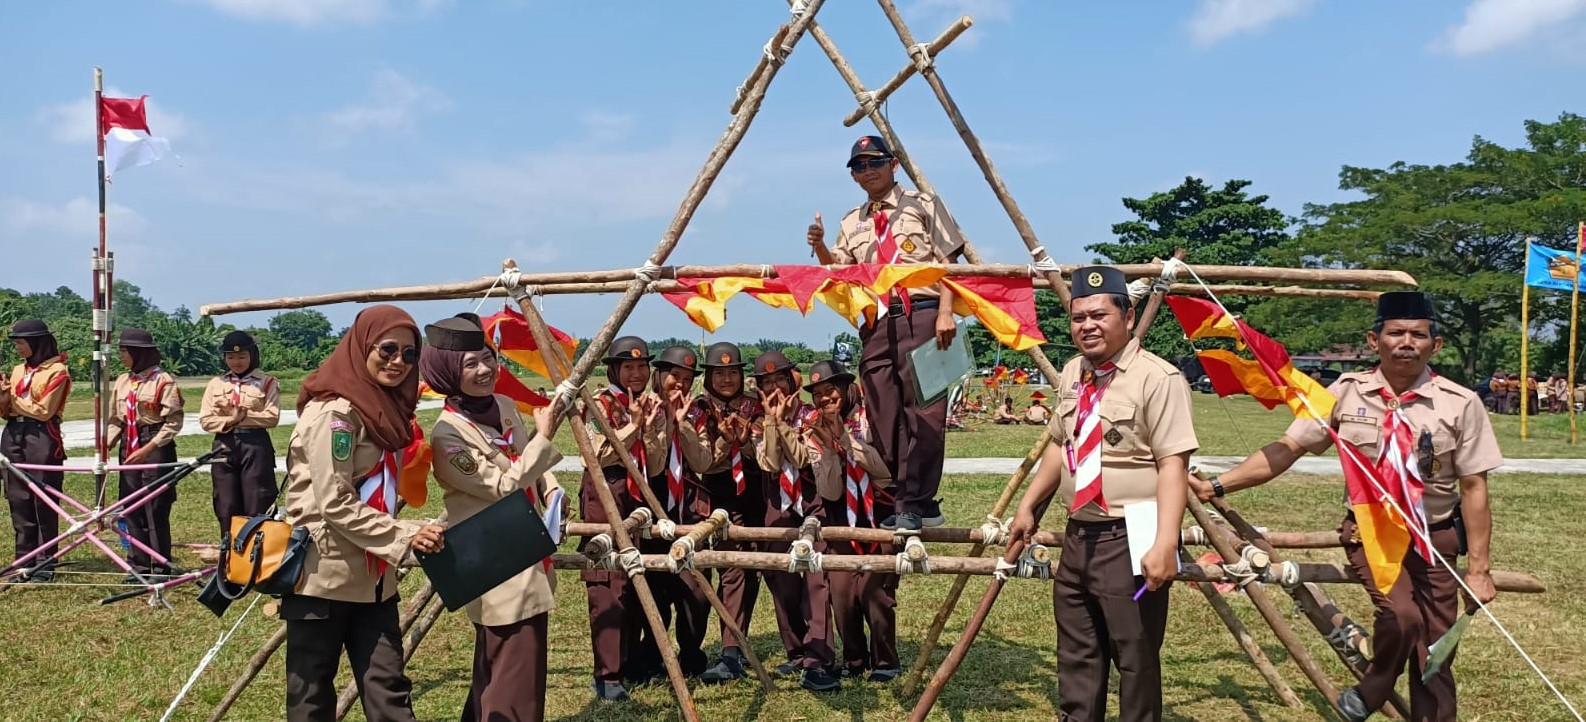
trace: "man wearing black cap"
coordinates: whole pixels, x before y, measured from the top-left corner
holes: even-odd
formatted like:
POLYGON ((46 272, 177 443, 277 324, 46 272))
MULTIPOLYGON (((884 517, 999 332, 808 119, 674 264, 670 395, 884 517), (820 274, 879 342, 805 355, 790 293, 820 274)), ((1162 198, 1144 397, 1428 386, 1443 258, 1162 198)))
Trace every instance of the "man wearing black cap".
MULTIPOLYGON (((65 458, 60 428, 60 413, 69 395, 71 383, 64 355, 59 352, 55 338, 42 320, 24 318, 13 325, 10 337, 20 361, 12 370, 7 381, 0 385, 0 416, 7 422, 0 436, 0 453, 14 463, 56 465, 65 458)), ((4 473, 5 490, 16 535, 15 553, 19 558, 38 549, 58 535, 58 518, 54 511, 37 497, 21 478, 4 473)), ((56 546, 52 545, 24 564, 23 575, 30 582, 45 582, 53 579, 56 546)), ((65 474, 59 471, 32 472, 32 477, 42 486, 60 490, 65 474)))
MULTIPOLYGON (((1327 390, 1337 399, 1327 424, 1386 475, 1390 467, 1414 471, 1424 486, 1423 505, 1432 547, 1451 564, 1459 553, 1469 555, 1465 582, 1483 604, 1497 594, 1490 573, 1491 516, 1488 504, 1487 473, 1504 462, 1480 398, 1472 391, 1430 371, 1428 361, 1442 346, 1430 300, 1420 292, 1389 292, 1379 296, 1375 325, 1366 334, 1366 344, 1377 352, 1380 364, 1371 371, 1344 374, 1327 390), (1397 459, 1389 456, 1391 449, 1400 449, 1397 459), (1396 437, 1407 443, 1387 444, 1396 437)), ((1385 596, 1378 589, 1352 513, 1341 524, 1340 536, 1350 563, 1377 608, 1373 636, 1374 656, 1360 685, 1343 691, 1337 704, 1349 720, 1363 720, 1385 704, 1408 660, 1411 720, 1428 722, 1458 718, 1451 658, 1427 683, 1421 680, 1430 644, 1447 632, 1457 619, 1460 591, 1457 581, 1439 561, 1423 558, 1413 543, 1403 558, 1402 574, 1385 596)), ((1324 426, 1309 418, 1295 420, 1282 437, 1229 471, 1206 482, 1192 481, 1196 495, 1204 500, 1265 483, 1290 468, 1303 454, 1324 452, 1334 441, 1324 426)))
MULTIPOLYGON (((694 403, 706 418, 706 434, 712 449, 712 463, 702 477, 715 507, 727 510, 734 525, 755 526, 765 523, 765 504, 761 470, 757 464, 750 432, 751 427, 762 423, 764 413, 758 397, 745 387, 744 363, 738 346, 729 342, 720 342, 710 346, 700 362, 705 370, 704 389, 694 403)), ((749 630, 760 587, 760 574, 753 569, 721 569, 718 592, 723 604, 742 630, 749 630)), ((716 663, 702 675, 702 682, 719 683, 746 676, 747 658, 732 640, 723 621, 722 628, 723 650, 716 663)), ((722 540, 715 547, 722 550, 757 551, 754 543, 722 540)))
POLYGON ((1177 367, 1142 348, 1129 332, 1134 316, 1123 273, 1112 267, 1092 266, 1074 272, 1069 334, 1081 353, 1065 365, 1055 387, 1059 398, 1051 427, 1053 439, 1019 508, 1010 532, 1015 540, 1027 539, 1036 531, 1038 512, 1058 492, 1069 515, 1062 551, 1054 576, 1053 605, 1058 637, 1059 716, 1066 720, 1105 720, 1110 665, 1119 669, 1119 720, 1130 722, 1162 719, 1160 652, 1167 620, 1170 582, 1176 574, 1180 530, 1186 502, 1189 457, 1199 446, 1193 429, 1190 389, 1177 367), (1131 551, 1129 526, 1151 525, 1134 536, 1152 539, 1147 549, 1131 551))
MULTIPOLYGON (((910 352, 930 341, 945 349, 955 336, 951 290, 940 285, 914 289, 894 289, 881 298, 878 318, 861 328, 860 376, 875 441, 896 482, 895 514, 883 521, 883 528, 913 530, 943 524, 937 497, 944 454, 947 406, 945 397, 923 408, 917 402, 910 352)), ((807 240, 821 264, 881 263, 886 264, 952 263, 961 254, 964 242, 959 229, 940 200, 931 195, 904 189, 894 179, 900 163, 880 136, 864 136, 853 144, 848 163, 852 178, 867 193, 867 201, 842 217, 840 235, 832 251, 825 248, 824 227, 819 212, 807 231, 807 240)))
POLYGON ((227 373, 209 380, 201 400, 199 422, 202 429, 215 434, 213 450, 224 452, 221 459, 212 463, 213 499, 215 512, 224 536, 228 531, 233 516, 251 517, 265 513, 276 500, 275 452, 268 430, 278 425, 280 413, 280 389, 276 378, 259 371, 259 350, 253 337, 240 330, 227 333, 220 347, 227 373))

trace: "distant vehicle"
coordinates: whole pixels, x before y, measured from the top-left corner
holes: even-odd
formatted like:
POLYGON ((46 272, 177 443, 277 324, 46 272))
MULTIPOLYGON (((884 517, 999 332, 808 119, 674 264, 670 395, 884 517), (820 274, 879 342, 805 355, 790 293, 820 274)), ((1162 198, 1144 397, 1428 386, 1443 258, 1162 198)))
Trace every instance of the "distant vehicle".
POLYGON ((1192 389, 1204 393, 1216 393, 1212 385, 1208 376, 1202 374, 1198 379, 1191 384, 1192 389))

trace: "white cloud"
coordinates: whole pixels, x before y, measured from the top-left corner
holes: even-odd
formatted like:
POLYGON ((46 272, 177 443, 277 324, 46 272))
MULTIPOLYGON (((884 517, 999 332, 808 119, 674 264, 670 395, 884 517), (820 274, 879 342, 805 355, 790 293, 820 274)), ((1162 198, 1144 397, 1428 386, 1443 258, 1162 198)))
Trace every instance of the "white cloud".
POLYGON ((1277 20, 1298 14, 1308 8, 1316 0, 1202 0, 1189 24, 1191 38, 1196 45, 1206 47, 1238 34, 1258 32, 1277 20))
MULTIPOLYGON (((37 235, 41 237, 55 239, 67 238, 72 239, 97 238, 98 230, 97 202, 87 196, 78 196, 58 206, 20 198, 0 198, 0 229, 7 231, 7 235, 37 235)), ((113 203, 108 208, 107 226, 113 238, 137 237, 148 227, 147 220, 131 208, 113 203)))
POLYGON ((309 27, 342 23, 365 24, 384 19, 409 7, 421 15, 435 12, 452 4, 452 0, 183 0, 205 5, 221 13, 247 21, 282 22, 302 27, 309 27))
MULTIPOLYGON (((46 127, 50 138, 54 142, 64 144, 88 144, 96 142, 95 129, 95 111, 93 98, 90 94, 77 100, 43 108, 36 113, 36 120, 46 127)), ((145 106, 152 135, 173 140, 183 137, 189 132, 190 124, 184 115, 164 108, 155 98, 149 97, 145 106)), ((105 90, 104 95, 111 98, 139 97, 111 86, 105 90)))
POLYGON ((377 73, 364 101, 324 114, 320 119, 337 139, 370 131, 379 131, 403 133, 414 131, 418 118, 426 115, 447 110, 452 106, 451 100, 437 88, 417 83, 390 69, 383 69, 377 73))
POLYGON ((613 142, 628 139, 638 120, 631 114, 596 111, 585 112, 580 121, 582 126, 589 139, 594 142, 613 142))
POLYGON ((1586 0, 1473 0, 1466 8, 1463 23, 1449 29, 1433 46, 1461 56, 1470 56, 1492 51, 1531 39, 1581 15, 1586 9, 1586 0))

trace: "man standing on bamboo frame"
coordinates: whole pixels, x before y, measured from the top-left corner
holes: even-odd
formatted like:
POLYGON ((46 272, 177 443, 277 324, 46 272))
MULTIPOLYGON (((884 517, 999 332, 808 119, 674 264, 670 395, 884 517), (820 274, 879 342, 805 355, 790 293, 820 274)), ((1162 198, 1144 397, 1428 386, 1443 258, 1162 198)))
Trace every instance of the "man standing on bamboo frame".
MULTIPOLYGON (((885 529, 915 530, 944 523, 937 494, 944 457, 947 404, 945 397, 923 407, 919 403, 910 352, 929 342, 945 350, 956 334, 952 308, 952 291, 942 285, 911 289, 896 288, 883 295, 876 319, 862 326, 859 374, 876 446, 895 480, 894 512, 880 524, 885 529)), ((954 263, 965 245, 960 230, 940 200, 931 195, 902 188, 894 179, 900 163, 882 138, 865 135, 853 144, 847 165, 853 179, 867 193, 867 201, 847 213, 840 222, 840 236, 831 250, 824 245, 825 229, 819 212, 808 229, 807 240, 821 264, 881 263, 885 264, 954 263)))
MULTIPOLYGON (((1373 370, 1344 374, 1327 389, 1337 399, 1327 423, 1339 438, 1355 447, 1384 485, 1422 485, 1421 509, 1408 509, 1438 555, 1451 562, 1459 555, 1469 555, 1465 582, 1483 604, 1497 594, 1490 572, 1491 515, 1488 503, 1487 473, 1504 462, 1485 410, 1477 393, 1432 372, 1428 361, 1442 346, 1430 300, 1421 292, 1389 292, 1379 296, 1375 324, 1366 335, 1366 344, 1377 352, 1380 364, 1373 370)), ((1369 544, 1373 513, 1357 518, 1354 509, 1347 512, 1338 532, 1351 567, 1362 581, 1376 609, 1373 636, 1374 655, 1360 685, 1343 690, 1336 704, 1349 721, 1364 720, 1386 703, 1408 661, 1411 721, 1428 722, 1458 719, 1451 657, 1423 682, 1430 646, 1457 622, 1460 588, 1450 571, 1414 540, 1389 562, 1402 562, 1395 571, 1374 556, 1387 545, 1369 544), (1398 577, 1376 576, 1390 571, 1398 577)), ((1195 494, 1204 501, 1265 483, 1287 470, 1306 453, 1321 453, 1334 444, 1334 435, 1311 418, 1299 418, 1281 437, 1221 476, 1191 482, 1195 494)))

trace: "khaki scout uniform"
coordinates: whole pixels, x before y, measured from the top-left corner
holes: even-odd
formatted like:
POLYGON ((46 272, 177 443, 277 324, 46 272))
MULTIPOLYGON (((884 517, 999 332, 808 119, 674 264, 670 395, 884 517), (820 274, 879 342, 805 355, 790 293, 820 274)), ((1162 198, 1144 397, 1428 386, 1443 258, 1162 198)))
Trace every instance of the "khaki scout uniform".
MULTIPOLYGON (((117 378, 111 391, 107 446, 121 445, 119 459, 123 461, 136 448, 154 448, 141 462, 148 464, 168 464, 177 461, 174 440, 184 423, 184 401, 173 376, 156 366, 139 376, 124 372, 117 378), (136 429, 129 427, 127 400, 135 389, 136 397, 136 429), (135 430, 137 443, 130 443, 135 430)), ((131 535, 158 553, 165 561, 155 561, 134 546, 129 554, 129 562, 134 569, 146 573, 168 573, 171 554, 170 511, 177 497, 176 486, 172 484, 142 508, 130 511, 125 518, 131 535)), ((168 468, 119 472, 119 493, 123 498, 154 482, 166 473, 168 468)))
MULTIPOLYGON (((545 695, 548 614, 555 606, 556 577, 538 563, 468 604, 466 610, 477 631, 472 686, 463 714, 463 719, 542 719, 545 695)), ((449 409, 442 412, 430 434, 434 452, 433 473, 443 490, 448 520, 454 525, 480 512, 507 495, 526 492, 543 517, 560 487, 550 469, 563 457, 544 434, 528 440, 528 429, 511 398, 497 396, 503 430, 480 426, 449 409), (513 459, 497 443, 510 437, 513 459)), ((553 528, 562 520, 546 518, 545 523, 553 528)))
POLYGON ((223 459, 212 463, 213 499, 215 512, 223 536, 229 531, 230 519, 235 516, 256 516, 267 512, 276 501, 275 450, 268 430, 280 424, 280 391, 278 381, 272 376, 254 370, 241 377, 229 374, 212 378, 207 384, 200 402, 199 423, 201 428, 215 435, 212 450, 224 453, 223 459), (233 422, 234 412, 239 407, 246 412, 240 421, 233 422))
MULTIPOLYGON (((646 626, 637 595, 624 572, 620 570, 586 570, 579 573, 586 586, 596 682, 622 682, 626 670, 637 676, 648 672, 635 668, 639 660, 631 659, 641 641, 641 632, 646 626)), ((580 494, 580 508, 584 522, 605 523, 609 521, 592 484, 605 483, 624 517, 644 504, 642 496, 634 490, 648 480, 630 480, 616 448, 592 420, 588 423, 601 469, 584 471, 580 494)), ((663 424, 644 427, 641 419, 633 418, 615 389, 608 387, 595 395, 596 407, 590 412, 603 414, 616 433, 622 448, 631 450, 641 442, 644 449, 641 472, 652 470, 665 463, 668 439, 663 424)))
MULTIPOLYGON (((944 454, 947 406, 945 397, 925 407, 918 407, 910 351, 933 341, 937 315, 952 309, 936 309, 941 289, 933 286, 908 290, 909 302, 905 305, 898 297, 884 298, 876 320, 860 329, 861 351, 858 373, 870 417, 873 443, 884 458, 896 484, 895 512, 923 513, 939 491, 944 454)), ((856 207, 843 217, 832 257, 840 264, 879 263, 879 244, 874 221, 875 210, 885 212, 899 251, 898 263, 947 263, 960 254, 965 244, 959 228, 938 198, 895 185, 885 199, 856 207)))
MULTIPOLYGON (((1457 718, 1452 658, 1424 685, 1420 680, 1430 643, 1443 635, 1457 620, 1460 589, 1446 568, 1424 559, 1412 549, 1405 554, 1402 573, 1411 583, 1396 583, 1385 597, 1374 583, 1352 514, 1341 525, 1340 534, 1350 563, 1377 608, 1373 636, 1375 654, 1358 689, 1369 710, 1383 707, 1407 661, 1413 720, 1447 720, 1457 718)), ((1422 434, 1429 434, 1434 456, 1430 461, 1418 458, 1424 481, 1423 506, 1430 526, 1432 545, 1452 563, 1460 550, 1455 515, 1460 496, 1459 478, 1484 473, 1503 465, 1503 459, 1483 405, 1475 392, 1427 371, 1406 390, 1417 397, 1401 405, 1419 447, 1422 434)), ((1392 392, 1378 369, 1367 372, 1343 374, 1328 390, 1338 399, 1328 422, 1342 439, 1357 447, 1369 464, 1377 461, 1389 404, 1382 391, 1392 392)), ((1284 434, 1311 453, 1320 453, 1333 445, 1330 435, 1312 419, 1297 419, 1284 434)))
MULTIPOLYGON (((711 446, 711 464, 701 476, 713 507, 726 510, 733 525, 756 526, 763 523, 765 507, 762 473, 757 463, 752 438, 736 449, 741 466, 743 481, 741 493, 733 472, 735 443, 720 432, 720 420, 734 411, 753 424, 761 423, 764 413, 758 398, 745 391, 732 400, 723 400, 708 392, 701 394, 694 402, 694 407, 704 413, 706 421, 705 435, 711 446)), ((719 569, 718 596, 741 630, 749 630, 760 587, 760 574, 753 569, 719 569)), ((726 551, 758 551, 758 545, 750 542, 723 541, 716 543, 716 548, 726 551)), ((724 620, 719 627, 724 649, 737 649, 724 620)))
MULTIPOLYGON (((868 670, 893 670, 899 667, 896 639, 896 595, 899 579, 898 574, 882 572, 826 572, 833 619, 843 652, 843 668, 856 675, 868 670)), ((889 497, 892 480, 880 454, 867 440, 868 432, 861 412, 845 426, 836 450, 820 449, 812 464, 819 494, 825 502, 827 518, 835 525, 848 525, 846 486, 848 460, 857 462, 868 476, 875 501, 875 519, 865 519, 861 508, 856 526, 873 527, 884 517, 883 506, 889 497)), ((827 543, 828 554, 894 554, 894 544, 827 543)))
MULTIPOLYGON (((807 516, 819 517, 824 524, 827 520, 824 507, 820 500, 812 465, 817 453, 807 435, 806 426, 819 413, 810 405, 798 400, 791 422, 768 414, 753 435, 757 457, 764 466, 765 527, 798 528, 807 516), (779 480, 785 460, 797 474, 795 498, 786 510, 782 510, 779 480)), ((773 599, 780 635, 789 661, 804 669, 820 668, 831 669, 835 663, 835 653, 831 644, 830 599, 826 575, 822 573, 764 572, 766 584, 773 599)), ((791 542, 772 542, 764 545, 764 551, 781 554, 790 551, 791 542)), ((825 552, 826 544, 818 541, 816 550, 825 552)))
MULTIPOLYGON (((1118 667, 1120 678, 1120 720, 1158 720, 1162 716, 1160 655, 1167 619, 1170 584, 1145 593, 1137 603, 1132 599, 1142 583, 1132 570, 1124 520, 1124 506, 1156 500, 1157 460, 1197 450, 1189 387, 1177 368, 1139 346, 1132 338, 1113 360, 1116 366, 1096 408, 1102 431, 1101 491, 1108 508, 1104 510, 1093 501, 1070 514, 1053 588, 1054 615, 1058 631, 1059 707, 1064 719, 1099 720, 1105 716, 1110 662, 1118 667)), ((1077 444, 1078 393, 1082 376, 1094 367, 1081 356, 1067 362, 1056 385, 1060 393, 1052 426, 1053 442, 1060 445, 1077 444)), ((1074 471, 1067 465, 1060 469, 1060 496, 1066 510, 1075 497, 1074 471)))
MULTIPOLYGON (((71 383, 68 369, 59 356, 30 369, 24 364, 17 364, 12 370, 4 388, 0 390, 0 416, 5 419, 5 429, 0 434, 0 452, 14 463, 58 465, 65 458, 60 426, 60 413, 70 392, 71 383)), ((55 512, 38 498, 21 479, 7 473, 1 474, 16 536, 15 555, 19 558, 37 550, 59 535, 59 519, 55 512)), ((42 486, 60 490, 64 479, 63 471, 29 471, 29 476, 42 486)), ((25 565, 29 567, 51 567, 58 545, 51 544, 25 565)))
POLYGON ((398 626, 396 569, 424 522, 398 519, 366 504, 359 496, 358 485, 381 463, 383 449, 364 433, 364 425, 356 409, 344 398, 311 401, 305 406, 289 443, 285 489, 286 521, 309 530, 312 540, 306 557, 301 590, 283 597, 280 614, 287 623, 287 711, 289 720, 319 720, 333 717, 339 687, 335 684, 336 671, 344 649, 361 686, 364 711, 368 719, 413 720, 410 701, 411 683, 403 671, 401 634, 398 626))

